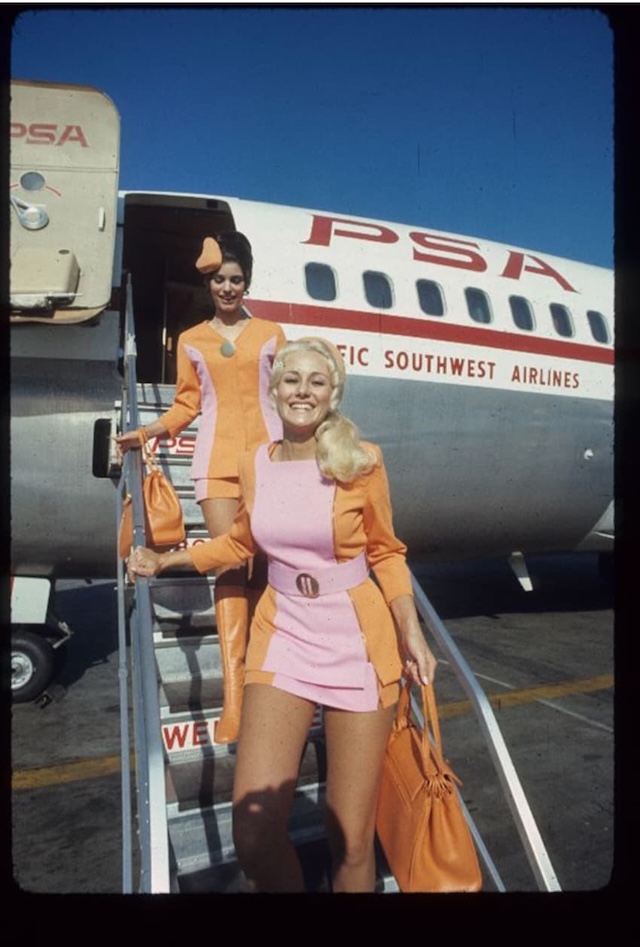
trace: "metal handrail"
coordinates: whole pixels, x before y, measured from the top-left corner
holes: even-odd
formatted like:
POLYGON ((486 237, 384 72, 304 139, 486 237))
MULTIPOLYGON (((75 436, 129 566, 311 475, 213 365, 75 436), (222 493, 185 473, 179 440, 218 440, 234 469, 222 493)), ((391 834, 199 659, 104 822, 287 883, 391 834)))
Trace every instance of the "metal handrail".
MULTIPOLYGON (((116 568, 117 580, 118 647, 119 702, 120 710, 121 803, 122 819, 122 890, 124 894, 132 893, 132 820, 130 778, 130 739, 128 685, 129 680, 126 639, 126 621, 124 587, 124 564, 117 554, 116 568)), ((123 491, 126 480, 123 466, 123 474, 118 484, 116 510, 116 535, 117 537, 122 515, 122 501, 123 491)))
MULTIPOLYGON (((140 844, 140 893, 166 892, 170 890, 168 837, 164 765, 164 750, 161 734, 157 671, 152 637, 153 619, 148 578, 137 577, 133 605, 130 617, 130 660, 132 675, 138 819, 140 844)), ((126 400, 123 404, 123 417, 128 416, 128 431, 138 428, 136 352, 131 292, 131 281, 129 276, 126 290, 125 340, 124 359, 126 400)), ((120 488, 118 492, 118 511, 122 510, 122 495, 126 487, 131 496, 134 546, 145 545, 144 512, 142 489, 142 461, 139 451, 130 451, 125 455, 120 488)), ((124 569, 119 561, 119 602, 121 606, 121 648, 126 648, 124 641, 124 569)), ((129 836, 124 847, 129 849, 123 869, 123 888, 130 891, 131 854, 129 836)), ((123 789, 123 821, 130 837, 130 804, 126 810, 126 794, 123 789)), ((127 718, 122 724, 122 732, 128 735, 128 704, 122 711, 122 685, 121 681, 121 711, 127 718)), ((127 761, 123 763, 123 780, 128 778, 129 768, 127 747, 127 761)))
MULTIPOLYGON (((540 890, 557 891, 561 889, 496 719, 491 704, 476 680, 474 675, 421 586, 412 574, 412 583, 417 610, 443 653, 448 658, 459 681, 473 706, 513 817, 528 860, 540 890)), ((481 855, 500 891, 504 889, 479 834, 465 807, 468 822, 481 855)))

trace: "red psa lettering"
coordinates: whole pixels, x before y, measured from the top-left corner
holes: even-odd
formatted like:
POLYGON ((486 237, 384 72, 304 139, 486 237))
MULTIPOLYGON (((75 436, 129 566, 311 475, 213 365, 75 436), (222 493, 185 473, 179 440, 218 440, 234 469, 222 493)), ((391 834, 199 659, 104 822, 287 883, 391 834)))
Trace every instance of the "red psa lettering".
POLYGON ((149 445, 152 452, 157 452, 162 444, 165 450, 169 451, 176 445, 176 438, 166 438, 162 436, 155 436, 150 440, 149 445))
POLYGON ((567 291, 572 292, 577 292, 568 282, 564 277, 543 260, 533 255, 527 254, 532 261, 533 259, 538 266, 524 265, 525 254, 514 251, 509 251, 509 258, 502 274, 504 278, 520 279, 523 269, 528 272, 541 275, 548 276, 556 280, 561 287, 567 291))
POLYGON ((180 436, 177 440, 176 450, 175 453, 179 455, 191 455, 194 453, 195 443, 195 439, 192 437, 186 436, 180 436))
POLYGON ((437 254, 431 253, 422 253, 414 248, 413 253, 414 260, 422 261, 480 272, 484 272, 487 268, 487 263, 481 255, 473 250, 465 249, 467 247, 479 247, 475 242, 437 235, 415 232, 410 233, 410 238, 419 246, 427 249, 441 251, 437 254), (441 256, 442 251, 451 256, 441 256))
POLYGON ((396 243, 399 238, 397 234, 389 228, 378 224, 367 223, 355 220, 318 215, 313 215, 311 233, 308 239, 301 243, 323 246, 330 246, 332 236, 339 236, 362 240, 366 240, 384 243, 396 243), (349 230, 333 225, 345 225, 360 230, 349 230))
POLYGON ((56 136, 57 128, 56 124, 47 124, 42 123, 38 124, 33 124, 29 125, 27 142, 31 144, 54 144, 56 136))
POLYGON ((89 147, 86 137, 81 126, 77 125, 67 125, 59 136, 59 126, 52 123, 32 123, 28 125, 21 122, 12 122, 10 126, 10 136, 16 138, 26 138, 26 144, 54 144, 58 146, 71 142, 77 142, 83 147, 89 147))
POLYGON ((58 147, 68 142, 78 141, 83 148, 88 147, 88 144, 80 125, 67 125, 65 129, 57 143, 58 147))

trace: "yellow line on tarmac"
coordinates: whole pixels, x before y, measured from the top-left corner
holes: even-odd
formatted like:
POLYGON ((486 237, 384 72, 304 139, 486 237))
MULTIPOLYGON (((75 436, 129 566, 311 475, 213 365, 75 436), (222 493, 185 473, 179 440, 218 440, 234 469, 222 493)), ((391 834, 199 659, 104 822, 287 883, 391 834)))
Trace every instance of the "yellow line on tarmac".
MULTIPOLYGON (((12 776, 12 787, 14 791, 43 788, 77 781, 105 777, 121 772, 121 757, 117 755, 93 759, 85 759, 73 762, 52 766, 26 770, 15 771, 12 776)), ((131 765, 135 765, 133 753, 131 759, 131 765)))
MULTIPOLYGON (((57 785, 113 775, 120 772, 121 760, 119 755, 92 759, 88 759, 47 767, 15 771, 12 776, 12 787, 14 791, 45 788, 57 785)), ((499 709, 533 702, 537 700, 547 700, 579 693, 585 693, 612 688, 614 681, 613 674, 606 674, 587 679, 571 681, 553 685, 543 685, 487 696, 493 707, 499 709)), ((471 702, 467 700, 444 702, 439 705, 439 717, 443 719, 462 716, 471 712, 471 702)), ((131 754, 131 765, 134 766, 134 755, 131 754)))
MULTIPOLYGON (((500 710, 509 707, 541 700, 548 700, 574 694, 605 690, 613 687, 614 681, 613 674, 605 674, 582 680, 577 680, 551 685, 543 685, 486 696, 493 707, 500 710)), ((438 707, 439 715, 442 719, 462 716, 470 712, 472 706, 470 700, 462 700, 442 704, 438 707)))

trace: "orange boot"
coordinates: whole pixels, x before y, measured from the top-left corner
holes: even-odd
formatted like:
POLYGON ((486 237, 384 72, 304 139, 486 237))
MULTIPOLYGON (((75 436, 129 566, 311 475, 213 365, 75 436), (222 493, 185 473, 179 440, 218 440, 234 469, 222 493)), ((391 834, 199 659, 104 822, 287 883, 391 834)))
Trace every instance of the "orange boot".
POLYGON ((245 656, 248 638, 248 610, 245 590, 242 586, 216 584, 214 592, 216 623, 222 662, 224 699, 222 715, 217 724, 215 735, 215 743, 229 743, 237 740, 239 730, 243 696, 245 656))
POLYGON ((268 583, 268 569, 266 557, 259 552, 251 561, 249 577, 246 586, 246 593, 248 604, 248 624, 250 629, 257 605, 268 583))

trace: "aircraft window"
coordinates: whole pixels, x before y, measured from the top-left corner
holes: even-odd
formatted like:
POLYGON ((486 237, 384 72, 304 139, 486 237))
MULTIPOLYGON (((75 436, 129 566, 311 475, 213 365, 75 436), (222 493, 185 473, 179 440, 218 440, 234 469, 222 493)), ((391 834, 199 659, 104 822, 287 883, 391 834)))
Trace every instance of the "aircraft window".
POLYGON ((610 341, 610 336, 606 320, 602 313, 597 311, 589 310, 587 316, 593 338, 598 342, 605 344, 610 341))
POLYGON ((474 288, 465 288, 465 294, 469 314, 474 321, 481 323, 488 323, 492 322, 492 312, 487 294, 481 290, 474 288))
POLYGON ((420 307, 427 315, 436 316, 444 316, 444 302, 441 287, 435 282, 428 280, 420 279, 416 283, 420 307))
POLYGON ((533 331, 535 323, 531 304, 526 298, 519 296, 509 296, 509 302, 514 324, 520 329, 526 331, 533 331))
POLYGON ((390 282, 387 276, 382 273, 372 271, 368 271, 363 274, 363 280, 366 298, 368 303, 372 306, 379 309, 389 309, 393 304, 392 291, 390 282))
POLYGON ((335 299, 337 294, 335 274, 331 267, 325 264, 313 263, 309 263, 305 265, 305 279, 307 292, 314 299, 326 301, 331 301, 335 299))
POLYGON ((557 334, 566 337, 572 337, 574 334, 574 329, 569 310, 564 305, 553 303, 549 306, 552 318, 553 324, 557 334))

